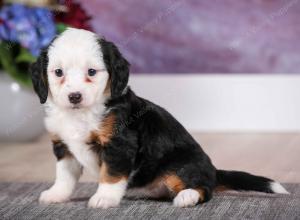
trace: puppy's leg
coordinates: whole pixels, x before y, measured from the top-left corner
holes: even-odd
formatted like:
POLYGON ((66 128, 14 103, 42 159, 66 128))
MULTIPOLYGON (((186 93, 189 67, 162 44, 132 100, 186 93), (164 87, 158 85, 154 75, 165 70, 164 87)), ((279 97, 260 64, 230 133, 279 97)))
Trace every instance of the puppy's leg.
POLYGON ((47 190, 41 193, 39 200, 39 202, 47 204, 52 203, 57 203, 67 201, 70 197, 82 172, 82 168, 78 161, 77 161, 67 149, 66 145, 61 142, 54 142, 53 145, 54 153, 57 157, 56 170, 56 178, 55 182, 53 186, 47 190))
POLYGON ((104 209, 118 206, 121 200, 125 194, 127 186, 127 176, 113 175, 109 172, 109 168, 106 163, 103 163, 100 170, 100 180, 97 191, 90 199, 88 203, 88 206, 94 208, 102 208, 104 209))
POLYGON ((168 175, 164 177, 164 183, 175 196, 174 200, 173 201, 174 206, 181 207, 185 207, 194 206, 198 203, 200 202, 200 203, 208 201, 211 197, 211 191, 206 187, 201 187, 201 186, 193 188, 187 188, 186 185, 180 177, 176 175, 168 175))

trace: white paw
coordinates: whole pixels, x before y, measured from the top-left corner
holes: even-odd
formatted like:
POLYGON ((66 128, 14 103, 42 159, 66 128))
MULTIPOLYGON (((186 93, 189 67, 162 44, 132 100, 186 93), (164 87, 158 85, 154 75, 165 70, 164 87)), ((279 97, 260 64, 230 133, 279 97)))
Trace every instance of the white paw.
POLYGON ((60 190, 53 188, 51 188, 47 190, 42 192, 39 198, 39 202, 43 204, 59 203, 68 201, 70 196, 70 194, 68 193, 62 192, 62 190, 60 190))
POLYGON ((198 192, 196 190, 192 189, 186 189, 181 191, 180 191, 174 199, 173 202, 174 206, 179 207, 183 207, 194 206, 198 203, 200 196, 198 192))
POLYGON ((101 208, 106 209, 111 207, 115 207, 119 205, 120 201, 120 199, 97 193, 95 193, 90 199, 88 203, 88 207, 93 208, 101 208))

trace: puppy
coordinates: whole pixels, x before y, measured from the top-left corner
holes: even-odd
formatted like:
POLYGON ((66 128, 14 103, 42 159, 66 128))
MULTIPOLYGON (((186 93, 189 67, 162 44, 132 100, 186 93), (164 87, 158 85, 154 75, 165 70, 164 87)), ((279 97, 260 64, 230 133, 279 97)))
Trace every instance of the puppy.
POLYGON ((210 200, 214 190, 220 187, 235 190, 253 190, 268 193, 288 193, 279 183, 267 178, 256 176, 243 172, 218 170, 214 167, 210 159, 183 126, 165 110, 149 101, 139 97, 127 86, 129 74, 129 64, 114 44, 88 31, 70 28, 55 38, 49 46, 43 50, 35 63, 30 68, 34 89, 45 108, 46 113, 45 124, 52 137, 54 155, 57 159, 56 168, 56 179, 54 185, 49 189, 41 193, 39 200, 43 204, 64 202, 69 199, 82 172, 83 168, 96 178, 99 184, 97 191, 89 200, 88 206, 95 208, 106 208, 118 206, 124 195, 139 198, 173 198, 173 205, 180 207, 193 206, 210 200))

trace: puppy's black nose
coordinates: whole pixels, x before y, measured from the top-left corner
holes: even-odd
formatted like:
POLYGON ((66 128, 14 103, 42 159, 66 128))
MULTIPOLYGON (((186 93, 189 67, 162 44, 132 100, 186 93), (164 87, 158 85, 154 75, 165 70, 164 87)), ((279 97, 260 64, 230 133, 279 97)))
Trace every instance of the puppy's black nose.
POLYGON ((80 92, 73 92, 75 93, 70 93, 68 97, 70 102, 70 103, 75 104, 77 104, 81 102, 82 98, 82 96, 80 92))

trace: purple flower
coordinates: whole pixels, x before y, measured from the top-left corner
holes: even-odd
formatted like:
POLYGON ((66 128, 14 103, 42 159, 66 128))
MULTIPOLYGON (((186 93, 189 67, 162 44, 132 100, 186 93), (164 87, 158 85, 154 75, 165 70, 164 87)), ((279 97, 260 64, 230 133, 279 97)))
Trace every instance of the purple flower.
POLYGON ((0 22, 0 39, 13 42, 20 43, 24 47, 28 49, 34 56, 37 56, 42 48, 48 45, 53 38, 56 34, 56 27, 54 22, 52 13, 48 9, 42 8, 32 8, 25 6, 21 4, 13 4, 8 6, 4 6, 0 11, 0 20, 3 22, 0 22))

